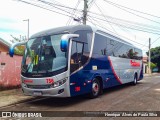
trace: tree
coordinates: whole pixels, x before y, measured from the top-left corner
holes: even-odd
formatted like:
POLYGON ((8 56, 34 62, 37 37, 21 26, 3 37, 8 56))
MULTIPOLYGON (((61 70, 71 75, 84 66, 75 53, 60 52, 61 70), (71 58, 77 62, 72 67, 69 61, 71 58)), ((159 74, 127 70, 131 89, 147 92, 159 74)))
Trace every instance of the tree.
MULTIPOLYGON (((160 45, 159 47, 153 48, 151 48, 151 62, 152 62, 157 65, 157 66, 160 72, 160 45)), ((146 54, 148 55, 148 51, 146 54)))
MULTIPOLYGON (((152 70, 157 67, 157 65, 151 62, 150 65, 151 70, 152 70)), ((147 65, 148 65, 148 64, 147 63, 147 65)))

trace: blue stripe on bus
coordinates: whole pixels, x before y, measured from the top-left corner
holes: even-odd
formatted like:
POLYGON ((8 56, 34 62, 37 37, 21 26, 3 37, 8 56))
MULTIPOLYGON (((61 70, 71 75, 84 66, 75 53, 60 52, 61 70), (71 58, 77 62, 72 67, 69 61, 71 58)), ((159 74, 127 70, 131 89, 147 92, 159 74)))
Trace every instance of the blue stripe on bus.
POLYGON ((118 85, 122 84, 114 72, 114 70, 107 56, 98 56, 94 55, 90 60, 88 64, 82 69, 78 71, 70 76, 70 83, 75 83, 74 85, 70 85, 70 90, 71 96, 74 96, 91 92, 92 88, 92 82, 88 82, 88 81, 92 81, 95 77, 100 76, 102 79, 103 84, 103 88, 107 88, 118 85), (98 70, 92 70, 92 66, 97 66, 98 70), (80 88, 79 92, 78 90, 77 92, 76 87, 80 88))

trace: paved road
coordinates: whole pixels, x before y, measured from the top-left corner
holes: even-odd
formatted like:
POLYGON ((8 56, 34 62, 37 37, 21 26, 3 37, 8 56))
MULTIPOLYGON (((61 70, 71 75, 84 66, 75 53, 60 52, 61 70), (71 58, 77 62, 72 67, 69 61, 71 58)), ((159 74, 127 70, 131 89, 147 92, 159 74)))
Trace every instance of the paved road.
MULTIPOLYGON (((102 95, 95 99, 90 99, 86 97, 82 96, 75 97, 71 98, 49 98, 44 100, 28 103, 21 104, 14 106, 6 108, 0 109, 0 111, 4 110, 15 111, 15 110, 20 111, 67 111, 160 111, 160 75, 154 75, 156 76, 146 77, 141 81, 139 81, 137 85, 133 86, 129 84, 112 88, 113 89, 106 89, 102 95)), ((101 118, 88 117, 87 119, 91 120, 94 119, 103 119, 101 118)), ((121 119, 125 119, 120 117, 118 118, 108 118, 111 119, 121 119)), ((140 119, 151 119, 151 118, 148 118, 143 117, 140 119)), ((152 119, 159 120, 158 119, 158 118, 152 118, 152 119)), ((47 120, 50 119, 54 119, 52 118, 46 118, 47 120)), ((109 119, 107 118, 103 118, 104 120, 109 119)), ((132 118, 124 118, 127 119, 134 119, 132 118)), ((84 118, 80 118, 85 120, 86 118, 82 117, 84 118)), ((66 119, 64 118, 57 118, 60 119, 66 119)), ((75 118, 73 119, 77 119, 79 118, 75 118)), ((141 118, 136 118, 139 119, 141 118)))

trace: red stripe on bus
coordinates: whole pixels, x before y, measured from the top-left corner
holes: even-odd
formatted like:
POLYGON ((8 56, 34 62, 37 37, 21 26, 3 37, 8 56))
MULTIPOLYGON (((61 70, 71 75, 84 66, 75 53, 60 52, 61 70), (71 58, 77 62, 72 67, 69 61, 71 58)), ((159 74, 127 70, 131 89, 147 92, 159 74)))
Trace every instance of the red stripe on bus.
POLYGON ((114 75, 115 76, 117 81, 121 84, 122 84, 121 80, 119 78, 116 73, 114 69, 111 61, 109 57, 108 58, 109 62, 114 75))

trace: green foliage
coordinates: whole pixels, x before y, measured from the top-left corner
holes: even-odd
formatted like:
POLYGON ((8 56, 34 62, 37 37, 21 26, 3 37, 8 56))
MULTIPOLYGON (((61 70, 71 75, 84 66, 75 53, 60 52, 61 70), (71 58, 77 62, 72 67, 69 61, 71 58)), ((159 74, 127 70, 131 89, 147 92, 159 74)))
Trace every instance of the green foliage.
POLYGON ((157 67, 157 65, 151 62, 150 65, 151 70, 152 70, 157 67))
MULTIPOLYGON (((151 50, 151 62, 156 64, 160 71, 160 45, 159 47, 153 48, 151 50)), ((146 54, 148 55, 148 51, 146 54)))
POLYGON ((17 46, 15 49, 14 53, 17 55, 19 55, 23 56, 24 51, 25 47, 23 46, 17 46))
MULTIPOLYGON (((23 56, 24 50, 25 49, 24 45, 19 46, 15 47, 14 52, 14 54, 23 56)), ((21 40, 11 35, 11 37, 14 39, 10 41, 13 43, 16 42, 22 42, 24 40, 21 40)))

